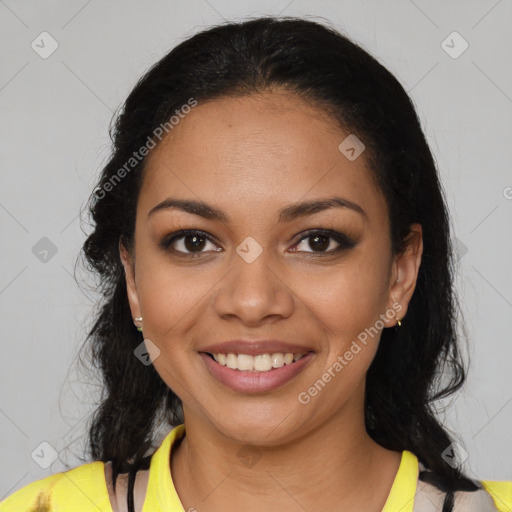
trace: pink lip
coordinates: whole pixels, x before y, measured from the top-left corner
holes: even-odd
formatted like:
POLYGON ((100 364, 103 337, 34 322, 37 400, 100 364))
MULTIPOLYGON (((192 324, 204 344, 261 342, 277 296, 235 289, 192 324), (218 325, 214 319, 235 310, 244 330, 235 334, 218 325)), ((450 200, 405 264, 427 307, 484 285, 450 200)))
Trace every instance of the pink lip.
POLYGON ((275 353, 304 353, 313 351, 313 348, 302 346, 295 344, 290 344, 275 340, 256 340, 252 341, 240 340, 233 340, 231 341, 219 343, 202 348, 199 352, 206 352, 212 354, 221 353, 226 354, 230 353, 239 354, 241 353, 255 356, 266 353, 272 354, 275 353))
POLYGON ((229 368, 218 363, 204 352, 199 354, 205 363, 208 370, 211 375, 220 382, 238 392, 247 393, 257 393, 275 390, 291 380, 307 366, 314 356, 314 352, 309 352, 298 361, 279 368, 274 368, 266 372, 252 371, 243 371, 229 368))

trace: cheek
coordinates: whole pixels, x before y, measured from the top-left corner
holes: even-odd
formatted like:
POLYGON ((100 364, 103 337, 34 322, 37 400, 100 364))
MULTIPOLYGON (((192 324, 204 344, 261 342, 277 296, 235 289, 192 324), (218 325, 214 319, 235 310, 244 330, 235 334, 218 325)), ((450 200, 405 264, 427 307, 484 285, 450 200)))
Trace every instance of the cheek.
MULTIPOLYGON (((202 307, 202 301, 209 289, 208 282, 187 270, 161 262, 162 258, 148 258, 144 261, 142 254, 139 260, 141 271, 139 276, 138 291, 143 319, 143 337, 152 341, 158 348, 158 355, 153 361, 153 366, 164 382, 185 402, 190 403, 194 400, 191 392, 195 384, 194 370, 190 368, 189 351, 190 340, 187 334, 197 322, 198 308, 202 307)), ((202 362, 198 358, 197 365, 202 362)))
POLYGON ((157 257, 147 257, 141 254, 138 263, 140 270, 137 280, 137 286, 140 306, 145 326, 144 335, 151 339, 165 341, 168 345, 175 338, 188 329, 202 306, 213 284, 204 272, 171 264, 165 262, 161 255, 157 257))
POLYGON ((355 259, 345 265, 334 267, 328 272, 316 275, 307 283, 302 284, 301 288, 300 297, 309 310, 317 316, 324 326, 325 330, 333 334, 342 336, 355 335, 364 328, 374 323, 376 318, 386 309, 386 269, 382 262, 373 260, 362 253, 360 258, 355 259))

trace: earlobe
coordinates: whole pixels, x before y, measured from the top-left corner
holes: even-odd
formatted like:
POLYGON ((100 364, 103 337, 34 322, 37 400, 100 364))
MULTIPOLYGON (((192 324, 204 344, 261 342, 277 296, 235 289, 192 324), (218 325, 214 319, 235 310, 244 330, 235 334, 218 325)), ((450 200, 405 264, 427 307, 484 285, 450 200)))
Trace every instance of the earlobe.
POLYGON ((390 295, 392 302, 390 306, 397 310, 396 318, 402 320, 406 315, 409 303, 413 295, 416 286, 423 250, 422 226, 416 223, 410 226, 410 230, 405 240, 405 245, 404 249, 400 254, 396 255, 394 263, 396 271, 393 273, 396 277, 395 281, 390 290, 390 295))

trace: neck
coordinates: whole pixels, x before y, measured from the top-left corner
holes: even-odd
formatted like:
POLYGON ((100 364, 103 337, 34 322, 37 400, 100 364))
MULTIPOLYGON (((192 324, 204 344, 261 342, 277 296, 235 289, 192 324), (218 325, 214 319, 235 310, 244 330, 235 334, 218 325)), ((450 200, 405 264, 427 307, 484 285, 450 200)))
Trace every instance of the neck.
POLYGON ((248 445, 224 436, 215 426, 201 418, 185 411, 186 435, 173 452, 171 460, 171 471, 174 484, 185 510, 207 510, 211 511, 240 510, 261 511, 270 509, 287 510, 357 510, 361 512, 380 512, 387 498, 400 463, 401 453, 387 450, 373 441, 367 434, 362 414, 350 421, 347 413, 341 413, 320 426, 313 425, 297 434, 288 442, 272 446, 248 445))

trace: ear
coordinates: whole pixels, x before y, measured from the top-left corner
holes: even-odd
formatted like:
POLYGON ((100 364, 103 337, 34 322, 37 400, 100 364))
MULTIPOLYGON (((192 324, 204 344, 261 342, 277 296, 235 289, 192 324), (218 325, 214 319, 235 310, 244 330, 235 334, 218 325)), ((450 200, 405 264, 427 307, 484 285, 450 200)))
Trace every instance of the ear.
POLYGON ((135 282, 134 261, 130 253, 123 244, 121 238, 119 240, 119 248, 120 256, 125 272, 127 288, 127 295, 132 315, 132 318, 140 317, 141 315, 139 302, 135 282))
POLYGON ((410 226, 409 232, 405 239, 405 246, 403 251, 394 257, 393 265, 391 276, 388 307, 393 309, 396 313, 394 318, 390 318, 386 327, 390 327, 397 324, 397 319, 403 319, 406 315, 409 303, 415 289, 423 250, 423 246, 422 225, 415 223, 410 226))

